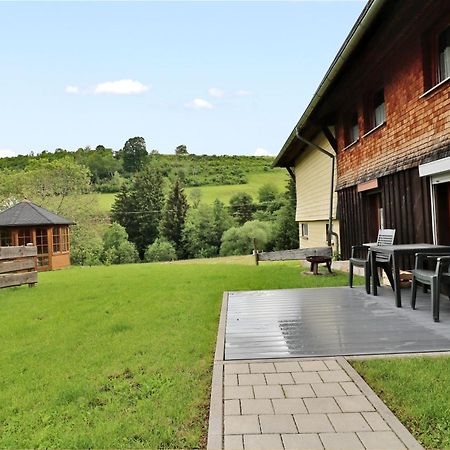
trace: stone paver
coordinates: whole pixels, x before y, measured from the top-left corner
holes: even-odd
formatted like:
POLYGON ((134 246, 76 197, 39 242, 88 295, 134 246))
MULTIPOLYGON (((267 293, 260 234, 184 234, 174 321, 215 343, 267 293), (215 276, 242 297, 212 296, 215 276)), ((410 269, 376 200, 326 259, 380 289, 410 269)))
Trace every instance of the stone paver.
POLYGON ((284 444, 285 450, 322 450, 323 448, 321 441, 318 434, 286 434, 281 436, 284 444))
POLYGON ((250 373, 249 370, 249 365, 247 364, 229 364, 225 365, 225 374, 237 374, 250 373))
POLYGON ((302 415, 294 415, 295 422, 300 433, 311 433, 330 432, 334 431, 333 427, 326 414, 304 414, 302 415))
POLYGON ((344 382, 351 381, 351 380, 347 374, 341 369, 342 370, 324 371, 320 371, 318 372, 320 376, 324 382, 344 382))
POLYGON ((374 432, 375 431, 386 431, 390 430, 389 426, 387 424, 383 419, 378 412, 362 412, 362 414, 365 419, 368 423, 374 432))
POLYGON ((296 398, 315 397, 315 394, 310 385, 306 384, 302 384, 300 385, 283 385, 283 389, 287 398, 296 398))
POLYGON ((273 399, 272 402, 275 414, 290 414, 307 413, 307 410, 302 399, 294 398, 296 399, 273 399))
POLYGON ((340 384, 343 389, 346 393, 348 395, 361 395, 361 392, 357 386, 354 382, 341 382, 340 384))
POLYGON ((241 414, 240 402, 236 399, 232 399, 234 400, 225 400, 224 403, 224 414, 227 415, 237 415, 241 414))
POLYGON ((341 396, 345 396, 347 395, 339 383, 315 383, 311 385, 311 386, 317 397, 322 397, 341 396))
POLYGON ((241 409, 243 415, 250 414, 274 414, 274 410, 272 406, 272 402, 268 399, 242 399, 241 402, 241 409))
POLYGON ((285 415, 279 414, 273 414, 271 415, 260 415, 259 417, 261 428, 262 433, 297 433, 297 429, 292 415, 286 414, 285 415))
POLYGON ((218 450, 220 445, 227 450, 290 449, 326 450, 330 449, 393 450, 409 448, 420 449, 419 445, 375 395, 343 358, 314 359, 254 361, 236 363, 218 362, 224 366, 220 372, 223 390, 221 394, 223 406, 219 424, 223 422, 222 435, 217 430, 213 436, 214 446, 207 445, 210 450, 218 450))
POLYGON ((224 377, 224 386, 236 386, 238 385, 238 381, 237 374, 225 374, 224 377))
POLYGON ((224 433, 229 435, 236 434, 249 434, 260 433, 260 429, 258 417, 257 415, 250 415, 246 416, 240 415, 234 416, 224 416, 224 433))
POLYGON ((225 435, 224 438, 224 448, 228 450, 243 450, 244 448, 242 435, 225 435))
POLYGON ((253 373, 274 373, 276 372, 275 365, 272 363, 250 363, 250 372, 253 373))
POLYGON ((324 371, 329 370, 328 368, 323 361, 303 361, 305 362, 300 362, 300 365, 303 371, 324 371))
POLYGON ((341 412, 337 404, 335 399, 331 397, 324 397, 322 398, 305 398, 304 401, 309 413, 328 413, 341 412))
POLYGON ((277 398, 284 398, 284 394, 281 386, 279 385, 268 385, 266 386, 254 386, 255 399, 256 398, 264 398, 268 399, 277 398))
POLYGON ((396 450, 405 449, 405 447, 398 438, 392 431, 381 431, 379 432, 361 432, 357 434, 367 450, 396 450))
POLYGON ((266 374, 267 385, 268 384, 293 384, 295 383, 291 373, 287 373, 266 374))
POLYGON ((322 383, 322 380, 317 372, 309 371, 306 372, 292 373, 292 377, 293 377, 296 384, 322 383))
POLYGON ((358 438, 358 436, 354 433, 321 433, 319 436, 324 446, 325 450, 364 450, 364 446, 358 438))
POLYGON ((252 450, 283 450, 284 448, 279 434, 268 434, 264 435, 244 435, 244 441, 245 449, 252 450))
POLYGON ((253 390, 252 386, 225 386, 224 389, 224 398, 225 400, 234 399, 239 399, 254 398, 253 390))
POLYGON ((364 419, 362 415, 358 413, 335 413, 333 414, 328 414, 328 417, 332 424, 334 428, 337 432, 345 432, 372 431, 372 430, 368 423, 364 419))
POLYGON ((279 362, 275 363, 276 372, 295 372, 303 370, 300 367, 298 362, 279 362))
POLYGON ((336 401, 343 412, 355 412, 374 411, 374 407, 367 399, 364 395, 359 395, 357 396, 336 397, 336 401))
POLYGON ((264 374, 239 374, 238 377, 238 382, 239 386, 246 386, 251 385, 249 386, 258 385, 263 385, 267 384, 265 379, 264 374))

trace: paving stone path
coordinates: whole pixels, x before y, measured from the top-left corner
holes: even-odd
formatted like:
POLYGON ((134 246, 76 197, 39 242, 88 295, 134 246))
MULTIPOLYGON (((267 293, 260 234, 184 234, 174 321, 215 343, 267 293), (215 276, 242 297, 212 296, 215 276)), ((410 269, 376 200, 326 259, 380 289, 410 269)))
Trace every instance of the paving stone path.
POLYGON ((208 448, 230 450, 289 449, 374 449, 378 450, 415 449, 422 448, 419 444, 343 357, 336 358, 230 362, 219 360, 214 365, 208 448))

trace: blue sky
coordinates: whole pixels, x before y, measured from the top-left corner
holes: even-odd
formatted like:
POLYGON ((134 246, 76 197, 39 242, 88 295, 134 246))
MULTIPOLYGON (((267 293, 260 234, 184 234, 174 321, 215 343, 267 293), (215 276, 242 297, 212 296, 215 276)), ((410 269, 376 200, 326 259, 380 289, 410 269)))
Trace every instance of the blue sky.
POLYGON ((177 145, 186 144, 189 152, 199 154, 253 154, 257 151, 277 154, 309 101, 328 67, 364 6, 365 1, 332 1, 250 2, 65 2, 0 3, 0 62, 0 156, 61 148, 75 151, 78 147, 104 145, 118 150, 130 136, 144 136, 148 150, 157 149, 162 153, 172 153, 177 145))

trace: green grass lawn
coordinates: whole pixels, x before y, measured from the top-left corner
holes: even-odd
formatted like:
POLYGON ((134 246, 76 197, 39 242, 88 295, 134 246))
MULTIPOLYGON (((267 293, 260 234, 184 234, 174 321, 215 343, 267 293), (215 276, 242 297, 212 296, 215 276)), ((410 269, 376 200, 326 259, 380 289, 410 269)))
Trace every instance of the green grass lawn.
POLYGON ((0 290, 0 448, 197 448, 205 444, 212 362, 223 291, 345 285, 348 277, 342 274, 335 277, 311 277, 300 275, 299 263, 267 263, 256 268, 247 258, 214 262, 145 264, 71 269, 39 274, 39 284, 34 288, 23 287, 0 290))
POLYGON ((450 448, 450 357, 422 357, 420 358, 411 358, 376 360, 353 361, 352 364, 368 383, 419 441, 428 449, 439 449, 450 448))

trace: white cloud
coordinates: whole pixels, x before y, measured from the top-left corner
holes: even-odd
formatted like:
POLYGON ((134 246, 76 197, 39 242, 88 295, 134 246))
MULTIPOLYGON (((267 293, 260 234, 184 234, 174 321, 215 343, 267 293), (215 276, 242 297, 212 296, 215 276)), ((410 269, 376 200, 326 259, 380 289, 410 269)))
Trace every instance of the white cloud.
POLYGON ((255 156, 273 156, 269 151, 263 148, 259 147, 255 150, 254 155, 255 156))
POLYGON ((213 109, 213 105, 209 102, 203 99, 197 98, 192 101, 185 104, 186 109, 187 108, 194 109, 213 109))
POLYGON ((74 85, 67 85, 65 89, 65 92, 69 94, 78 94, 79 92, 79 87, 74 85))
POLYGON ((211 87, 213 88, 209 88, 208 91, 209 95, 216 98, 223 98, 226 94, 224 90, 217 88, 211 87))
POLYGON ((239 97, 243 97, 252 95, 252 92, 251 92, 247 90, 240 89, 235 92, 235 95, 239 97))
POLYGON ((138 81, 129 79, 113 81, 108 81, 103 83, 97 84, 94 89, 94 94, 117 94, 121 95, 138 94, 148 91, 150 87, 145 85, 138 81))
POLYGON ((12 157, 16 156, 16 154, 13 150, 9 149, 0 149, 0 158, 8 157, 12 157))

